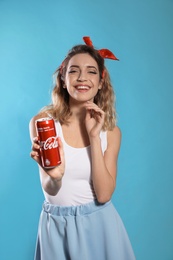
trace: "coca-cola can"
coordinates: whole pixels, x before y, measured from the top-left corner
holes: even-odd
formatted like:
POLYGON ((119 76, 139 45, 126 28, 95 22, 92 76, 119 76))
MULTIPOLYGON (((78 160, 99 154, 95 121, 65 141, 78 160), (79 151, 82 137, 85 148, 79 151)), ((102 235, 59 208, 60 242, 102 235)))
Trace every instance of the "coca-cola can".
POLYGON ((36 127, 37 133, 39 140, 40 149, 40 153, 42 165, 45 168, 52 168, 58 166, 61 162, 58 145, 57 136, 54 119, 53 118, 45 117, 47 118, 43 118, 36 120, 36 127))

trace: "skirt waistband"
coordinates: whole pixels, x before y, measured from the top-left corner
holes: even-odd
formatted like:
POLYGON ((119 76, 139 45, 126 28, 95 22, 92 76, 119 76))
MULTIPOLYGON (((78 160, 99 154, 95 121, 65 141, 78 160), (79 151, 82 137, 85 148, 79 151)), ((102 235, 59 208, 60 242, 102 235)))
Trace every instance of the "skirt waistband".
POLYGON ((102 209, 107 206, 112 202, 110 201, 109 201, 103 204, 101 204, 97 201, 95 199, 95 201, 85 204, 74 206, 60 206, 52 204, 46 201, 43 204, 43 209, 44 211, 53 215, 62 216, 72 216, 83 215, 87 215, 92 213, 98 210, 102 209))

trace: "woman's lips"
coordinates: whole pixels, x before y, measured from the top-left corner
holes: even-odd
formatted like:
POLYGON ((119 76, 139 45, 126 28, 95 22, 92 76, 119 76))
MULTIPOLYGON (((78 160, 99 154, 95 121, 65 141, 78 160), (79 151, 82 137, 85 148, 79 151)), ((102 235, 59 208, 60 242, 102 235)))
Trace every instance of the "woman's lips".
POLYGON ((74 87, 79 91, 84 91, 82 92, 87 91, 91 88, 89 86, 83 85, 79 85, 74 87))

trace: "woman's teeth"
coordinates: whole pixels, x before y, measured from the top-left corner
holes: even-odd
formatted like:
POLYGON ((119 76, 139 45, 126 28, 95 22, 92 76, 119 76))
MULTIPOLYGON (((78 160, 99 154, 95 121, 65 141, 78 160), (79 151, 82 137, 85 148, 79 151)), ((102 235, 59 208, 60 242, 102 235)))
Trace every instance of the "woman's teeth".
POLYGON ((76 88, 80 90, 80 89, 84 89, 88 90, 90 88, 87 86, 77 86, 76 88))

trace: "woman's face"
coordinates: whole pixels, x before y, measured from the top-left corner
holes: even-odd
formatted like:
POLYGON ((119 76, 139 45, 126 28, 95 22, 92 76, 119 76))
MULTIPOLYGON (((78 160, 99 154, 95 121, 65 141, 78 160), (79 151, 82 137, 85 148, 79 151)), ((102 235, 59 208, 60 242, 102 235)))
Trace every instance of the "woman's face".
POLYGON ((102 81, 101 83, 100 78, 99 69, 97 63, 90 55, 86 53, 81 53, 83 54, 77 54, 70 59, 68 63, 65 78, 65 87, 66 87, 69 94, 70 100, 75 100, 80 102, 93 101, 96 94, 97 94, 98 90, 102 88, 102 81))

